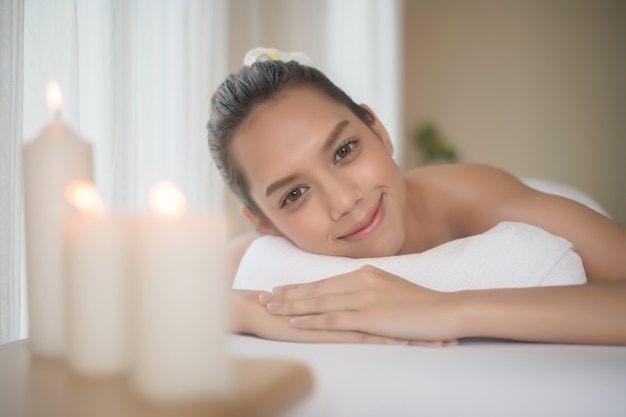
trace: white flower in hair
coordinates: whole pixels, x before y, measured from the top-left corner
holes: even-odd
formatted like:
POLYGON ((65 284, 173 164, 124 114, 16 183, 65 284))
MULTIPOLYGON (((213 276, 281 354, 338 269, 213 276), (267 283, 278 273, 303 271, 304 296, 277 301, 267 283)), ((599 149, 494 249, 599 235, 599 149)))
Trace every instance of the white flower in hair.
POLYGON ((256 62, 261 62, 270 60, 273 61, 280 61, 287 62, 292 60, 304 65, 311 65, 312 61, 307 55, 301 52, 286 52, 280 51, 274 48, 259 47, 251 49, 247 52, 244 58, 244 65, 249 66, 256 62))

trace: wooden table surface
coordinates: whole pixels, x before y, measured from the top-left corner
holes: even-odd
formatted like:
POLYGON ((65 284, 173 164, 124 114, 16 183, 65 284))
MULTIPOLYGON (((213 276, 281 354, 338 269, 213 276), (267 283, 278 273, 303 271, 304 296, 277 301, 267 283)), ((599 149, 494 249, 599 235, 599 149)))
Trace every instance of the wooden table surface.
POLYGON ((284 412, 311 392, 313 387, 312 374, 304 364, 293 361, 245 359, 235 358, 235 389, 230 397, 209 399, 202 403, 174 406, 158 406, 146 402, 134 394, 123 377, 111 378, 89 378, 77 375, 68 367, 65 361, 33 357, 29 352, 26 340, 0 345, 0 417, 204 417, 275 416, 284 412))

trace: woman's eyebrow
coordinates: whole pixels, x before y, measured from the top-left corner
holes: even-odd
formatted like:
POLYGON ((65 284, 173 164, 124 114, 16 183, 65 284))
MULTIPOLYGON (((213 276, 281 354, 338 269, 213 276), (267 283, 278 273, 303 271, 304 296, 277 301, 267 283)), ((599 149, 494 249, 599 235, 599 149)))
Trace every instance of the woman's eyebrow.
POLYGON ((322 148, 322 153, 327 153, 332 148, 333 148, 335 143, 339 137, 341 133, 348 124, 350 122, 347 120, 343 120, 337 124, 326 138, 322 148))
MULTIPOLYGON (((348 124, 350 122, 347 120, 343 120, 336 124, 335 126, 324 141, 322 148, 322 153, 326 153, 332 148, 342 132, 348 124)), ((295 175, 290 175, 286 177, 278 180, 274 182, 267 187, 265 191, 265 197, 268 197, 276 190, 295 179, 295 175)))
POLYGON ((285 177, 274 182, 267 187, 265 193, 265 197, 269 197, 271 193, 292 181, 295 179, 295 175, 290 175, 286 177, 285 177))

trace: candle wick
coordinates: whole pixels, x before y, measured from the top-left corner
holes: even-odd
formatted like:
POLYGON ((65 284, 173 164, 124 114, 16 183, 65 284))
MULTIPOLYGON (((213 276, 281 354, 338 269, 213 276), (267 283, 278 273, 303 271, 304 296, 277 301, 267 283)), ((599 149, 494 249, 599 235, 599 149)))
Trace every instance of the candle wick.
POLYGON ((61 112, 60 110, 56 110, 55 112, 54 110, 53 116, 55 121, 59 121, 61 118, 61 112))

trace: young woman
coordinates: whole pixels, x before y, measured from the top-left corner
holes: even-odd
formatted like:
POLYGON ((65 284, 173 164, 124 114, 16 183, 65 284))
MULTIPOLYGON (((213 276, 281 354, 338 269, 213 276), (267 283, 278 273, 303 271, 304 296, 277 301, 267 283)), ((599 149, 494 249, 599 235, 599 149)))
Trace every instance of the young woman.
MULTIPOLYGON (((532 190, 507 173, 482 165, 456 164, 425 167, 403 174, 392 159, 392 145, 387 132, 370 107, 356 104, 318 70, 294 62, 268 61, 256 63, 228 77, 213 96, 211 117, 208 124, 210 151, 222 175, 243 204, 243 212, 259 233, 283 236, 307 252, 353 257, 376 257, 420 252, 452 240, 482 233, 505 220, 532 224, 572 242, 583 261, 588 280, 587 285, 514 289, 473 290, 445 293, 426 289, 371 266, 313 283, 288 285, 270 292, 235 291, 235 330, 271 339, 314 342, 445 343, 468 337, 490 337, 529 341, 600 344, 626 344, 626 228, 573 201, 532 190)), ((238 249, 239 257, 245 249, 245 243, 238 249)))

